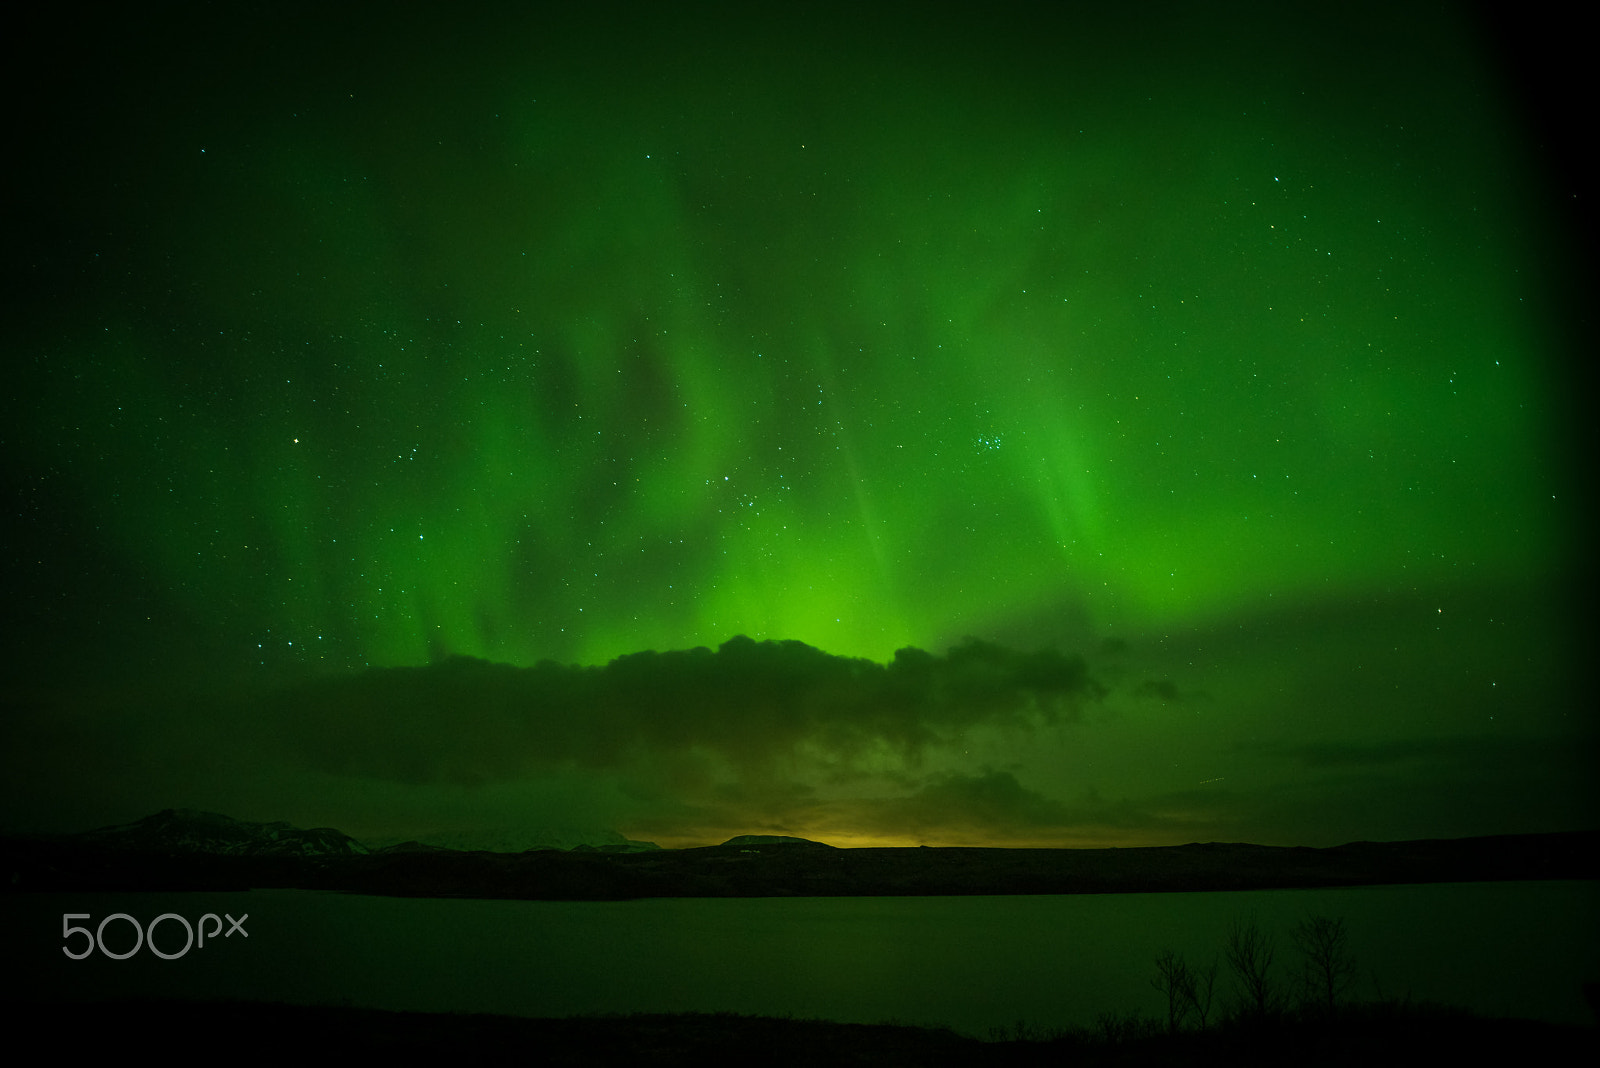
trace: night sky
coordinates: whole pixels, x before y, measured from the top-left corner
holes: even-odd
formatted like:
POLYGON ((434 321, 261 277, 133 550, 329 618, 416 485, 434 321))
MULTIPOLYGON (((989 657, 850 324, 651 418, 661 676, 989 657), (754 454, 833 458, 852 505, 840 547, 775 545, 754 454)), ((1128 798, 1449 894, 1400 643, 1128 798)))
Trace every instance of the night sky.
POLYGON ((1023 5, 540 5, 154 5, 13 35, 2 449, 6 668, 0 758, 5 829, 82 829, 182 806, 383 838, 434 835, 513 845, 539 827, 609 828, 671 846, 780 832, 845 844, 1144 845, 1227 839, 1291 845, 1596 827, 1587 542, 1568 186, 1514 72, 1458 5, 1384 3, 1311 13, 1283 5, 1158 5, 1127 15, 1023 5))

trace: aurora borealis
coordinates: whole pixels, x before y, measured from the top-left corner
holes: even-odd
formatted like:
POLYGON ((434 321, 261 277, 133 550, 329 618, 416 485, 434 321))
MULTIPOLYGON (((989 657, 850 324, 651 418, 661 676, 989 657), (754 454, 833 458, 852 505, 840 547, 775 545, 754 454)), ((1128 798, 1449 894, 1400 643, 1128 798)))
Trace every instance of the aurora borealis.
POLYGON ((558 18, 541 6, 225 13, 183 5, 38 42, 56 74, 28 83, 13 202, 22 205, 5 338, 13 384, 5 399, 9 686, 5 802, 11 824, 110 822, 177 805, 373 834, 582 822, 681 845, 747 831, 914 844, 1147 844, 1223 838, 1303 844, 1592 826, 1595 812, 1572 612, 1582 487, 1569 439, 1561 242, 1546 180, 1480 30, 1452 7, 1419 4, 1326 15, 1179 5, 1125 18, 1060 7, 626 7, 558 18), (662 679, 561 701, 459 657, 545 673, 655 663, 662 679), (930 682, 893 707, 811 681, 883 675, 906 647, 931 655, 930 682), (1059 709, 1032 684, 1042 649, 1087 666, 1059 709), (740 650, 795 684, 711 682, 740 650), (700 646, 701 684, 664 682, 700 646), (490 691, 523 693, 513 709, 484 709, 490 691))

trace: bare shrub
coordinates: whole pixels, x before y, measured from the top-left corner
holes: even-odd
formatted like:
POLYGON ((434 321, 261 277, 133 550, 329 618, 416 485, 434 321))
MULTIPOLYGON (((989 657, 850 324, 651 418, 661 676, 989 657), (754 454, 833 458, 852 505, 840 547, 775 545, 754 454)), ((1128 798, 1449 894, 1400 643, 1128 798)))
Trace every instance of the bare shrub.
POLYGON ((1309 916, 1294 928, 1292 937, 1301 954, 1299 978, 1303 1001, 1307 1006, 1331 1013, 1356 979, 1357 972, 1353 957, 1349 953, 1347 935, 1343 919, 1315 915, 1309 916))
POLYGON ((1246 920, 1236 918, 1230 926, 1224 955, 1234 976, 1240 1015, 1263 1019, 1275 1009, 1276 996, 1268 974, 1275 955, 1275 944, 1252 917, 1246 920))
POLYGON ((1195 976, 1182 956, 1170 948, 1165 948, 1154 958, 1158 976, 1150 980, 1152 986, 1165 996, 1167 1004, 1167 1032, 1175 1034, 1180 1030, 1184 1019, 1193 1006, 1195 993, 1195 976))
POLYGON ((1190 1000, 1191 1006, 1198 1017, 1200 1029, 1204 1030, 1207 1026, 1213 1002, 1214 990, 1219 968, 1218 962, 1214 959, 1206 967, 1191 972, 1190 1000))
POLYGON ((1159 1033, 1159 1026, 1155 1022, 1143 1019, 1137 1010, 1124 1014, 1112 1010, 1096 1014, 1095 1028, 1099 1033, 1100 1041, 1109 1046, 1116 1046, 1137 1041, 1142 1038, 1159 1033))

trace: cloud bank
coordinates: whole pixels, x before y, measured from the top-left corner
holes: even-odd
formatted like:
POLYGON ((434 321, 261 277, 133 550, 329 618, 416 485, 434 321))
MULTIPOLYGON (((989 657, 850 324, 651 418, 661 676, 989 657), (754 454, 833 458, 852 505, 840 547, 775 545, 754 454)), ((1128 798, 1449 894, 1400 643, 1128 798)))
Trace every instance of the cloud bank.
POLYGON ((425 667, 380 669, 302 684, 267 698, 262 714, 282 752, 326 773, 409 783, 480 784, 569 767, 661 777, 662 771, 709 762, 739 781, 753 780, 802 759, 840 775, 918 769, 927 753, 975 727, 1022 729, 1074 721, 1085 703, 1105 695, 1082 659, 1047 650, 1023 653, 971 639, 940 656, 905 647, 888 664, 831 655, 798 641, 757 642, 740 635, 716 649, 635 653, 596 668, 545 662, 526 669, 458 656, 425 667))

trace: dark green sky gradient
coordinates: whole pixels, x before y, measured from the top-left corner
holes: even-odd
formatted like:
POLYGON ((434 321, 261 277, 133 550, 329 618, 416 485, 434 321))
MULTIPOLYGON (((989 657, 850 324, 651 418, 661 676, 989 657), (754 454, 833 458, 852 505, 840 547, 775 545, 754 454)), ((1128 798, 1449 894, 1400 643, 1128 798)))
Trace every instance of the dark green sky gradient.
MULTIPOLYGON (((750 820, 862 835, 1105 838, 1120 798, 1125 836, 1366 836, 1566 825, 1580 782, 1513 810, 1537 762, 1491 772, 1473 763, 1495 737, 1541 752, 1579 732, 1563 603, 1577 487, 1560 447, 1564 354, 1550 350, 1549 239, 1512 111, 1470 27, 1450 8, 1416 5, 1324 17, 1253 8, 1170 8, 1125 21, 1050 8, 623 11, 562 19, 514 7, 427 16, 165 14, 67 56, 61 96, 39 83, 35 150, 18 181, 29 209, 14 335, 22 370, 7 416, 19 650, 25 676, 134 681, 203 676, 214 694, 322 673, 424 665, 458 653, 497 662, 600 665, 630 652, 715 647, 740 634, 886 663, 905 645, 941 653, 964 637, 1083 652, 1113 691, 1095 711, 1050 733, 975 723, 971 743, 876 768, 876 786, 826 787, 781 730, 768 743, 806 800, 749 797, 756 764, 651 779, 652 757, 608 764, 561 805, 670 838, 750 820), (1372 792, 1340 764, 1301 759, 1312 745, 1370 746, 1362 772, 1435 798, 1432 807, 1400 802, 1349 818, 1304 815, 1372 792), (1309 790, 1302 816, 1268 825, 1264 796, 1309 790), (1493 815, 1448 803, 1490 777, 1493 815), (1209 808, 1187 796, 1204 781, 1232 791, 1209 808)), ((214 788, 201 775, 178 792, 230 811, 292 795, 304 821, 339 822, 356 788, 307 782, 289 757, 214 788)), ((475 807, 437 797, 362 810, 373 827, 389 812, 475 807)), ((308 768, 357 767, 353 728, 308 768)), ((488 775, 529 791, 551 770, 488 775)), ((453 728, 408 720, 407 745, 453 728)))

